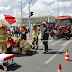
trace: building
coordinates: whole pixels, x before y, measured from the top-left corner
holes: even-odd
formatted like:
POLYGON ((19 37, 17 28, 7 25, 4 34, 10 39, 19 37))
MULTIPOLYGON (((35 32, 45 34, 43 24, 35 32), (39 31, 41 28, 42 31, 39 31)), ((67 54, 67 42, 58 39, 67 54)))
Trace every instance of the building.
MULTIPOLYGON (((53 16, 39 16, 35 17, 30 17, 30 22, 31 24, 36 23, 38 25, 39 25, 44 21, 46 21, 48 23, 54 23, 55 21, 55 17, 53 16)), ((23 19, 22 17, 22 24, 21 22, 21 18, 17 18, 17 23, 21 25, 24 24, 26 24, 27 27, 29 25, 29 21, 28 17, 24 17, 23 19)))

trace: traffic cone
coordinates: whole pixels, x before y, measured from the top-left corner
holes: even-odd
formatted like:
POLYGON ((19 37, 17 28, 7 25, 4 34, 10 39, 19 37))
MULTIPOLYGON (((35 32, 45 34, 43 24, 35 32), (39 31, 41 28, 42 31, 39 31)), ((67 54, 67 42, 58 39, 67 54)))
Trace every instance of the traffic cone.
POLYGON ((64 61, 69 62, 70 61, 68 51, 68 50, 67 48, 66 53, 64 61))
POLYGON ((61 65, 62 64, 59 64, 58 69, 58 71, 56 72, 62 72, 61 68, 62 70, 61 65))

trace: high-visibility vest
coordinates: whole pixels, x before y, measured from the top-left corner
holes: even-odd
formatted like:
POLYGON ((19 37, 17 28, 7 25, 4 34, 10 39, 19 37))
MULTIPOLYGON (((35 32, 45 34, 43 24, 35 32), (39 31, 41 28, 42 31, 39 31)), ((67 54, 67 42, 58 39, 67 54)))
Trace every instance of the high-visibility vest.
POLYGON ((6 33, 6 31, 2 29, 1 31, 0 29, 0 42, 6 42, 7 31, 6 33))

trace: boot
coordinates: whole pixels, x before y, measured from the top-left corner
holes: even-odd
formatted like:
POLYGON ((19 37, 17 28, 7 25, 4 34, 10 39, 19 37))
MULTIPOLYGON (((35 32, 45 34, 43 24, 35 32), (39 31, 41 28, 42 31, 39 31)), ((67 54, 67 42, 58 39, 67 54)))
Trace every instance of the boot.
POLYGON ((32 49, 35 49, 35 46, 33 41, 32 44, 32 49))
POLYGON ((38 46, 34 49, 37 50, 38 50, 38 46))

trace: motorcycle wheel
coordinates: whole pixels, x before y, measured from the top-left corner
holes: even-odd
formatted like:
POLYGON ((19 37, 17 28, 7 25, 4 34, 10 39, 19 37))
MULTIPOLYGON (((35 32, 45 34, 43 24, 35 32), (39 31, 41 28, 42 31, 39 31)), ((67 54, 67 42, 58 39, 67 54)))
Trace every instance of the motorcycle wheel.
POLYGON ((69 40, 71 38, 68 36, 66 36, 66 39, 69 40))
POLYGON ((58 36, 56 35, 54 35, 53 38, 54 40, 58 40, 58 36))

